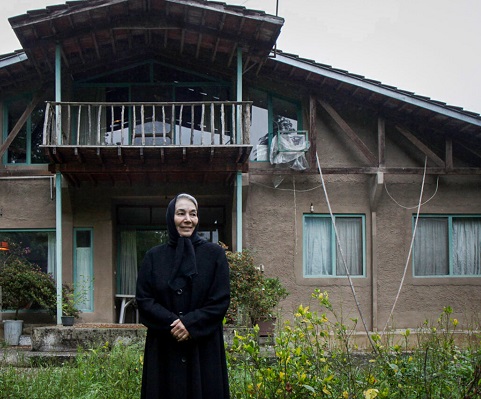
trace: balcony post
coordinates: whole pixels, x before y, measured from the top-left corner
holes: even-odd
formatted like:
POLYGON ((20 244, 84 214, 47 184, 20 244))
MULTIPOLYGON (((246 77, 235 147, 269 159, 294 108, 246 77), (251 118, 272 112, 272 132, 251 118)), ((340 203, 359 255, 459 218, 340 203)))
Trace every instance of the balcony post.
POLYGON ((56 260, 55 264, 56 268, 56 283, 57 305, 57 323, 58 325, 62 324, 61 320, 62 314, 62 278, 63 280, 62 273, 62 203, 62 177, 60 172, 57 172, 56 175, 55 185, 56 191, 56 260))
MULTIPOLYGON (((236 102, 242 102, 243 85, 242 74, 242 48, 238 46, 237 51, 237 78, 236 95, 237 95, 236 102)), ((236 144, 238 145, 242 144, 242 134, 241 129, 242 125, 241 123, 242 109, 242 105, 237 105, 236 120, 236 144)))
MULTIPOLYGON (((242 215, 242 172, 238 170, 237 172, 236 191, 236 213, 237 215, 236 220, 237 224, 236 235, 236 251, 242 251, 242 244, 243 246, 242 237, 243 224, 242 215)), ((237 101, 242 102, 242 48, 238 47, 237 50, 237 101)), ((242 105, 237 105, 236 132, 236 144, 238 145, 242 144, 241 137, 241 115, 242 105)))
POLYGON ((56 43, 55 60, 55 100, 57 104, 55 108, 56 118, 56 124, 55 128, 56 134, 56 145, 62 145, 61 124, 61 107, 58 103, 62 102, 61 95, 61 47, 60 43, 56 43))

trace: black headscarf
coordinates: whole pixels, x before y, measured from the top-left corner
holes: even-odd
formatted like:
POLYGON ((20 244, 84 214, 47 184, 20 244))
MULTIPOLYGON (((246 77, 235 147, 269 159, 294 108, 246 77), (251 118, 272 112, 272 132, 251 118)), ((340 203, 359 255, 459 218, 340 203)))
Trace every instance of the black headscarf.
POLYGON ((198 224, 195 228, 191 236, 189 237, 184 237, 180 236, 176 228, 174 220, 176 202, 179 196, 178 194, 174 199, 171 200, 167 208, 166 216, 169 238, 168 244, 176 249, 174 264, 168 284, 174 291, 185 287, 187 283, 191 281, 193 276, 197 274, 196 259, 194 247, 195 247, 203 243, 205 241, 197 234, 198 224))

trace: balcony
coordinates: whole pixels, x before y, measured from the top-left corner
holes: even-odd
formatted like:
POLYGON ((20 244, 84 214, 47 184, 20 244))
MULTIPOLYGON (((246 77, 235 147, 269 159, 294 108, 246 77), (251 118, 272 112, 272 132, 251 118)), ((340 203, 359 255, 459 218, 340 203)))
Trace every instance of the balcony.
POLYGON ((43 146, 51 160, 50 171, 61 172, 75 187, 87 182, 95 184, 104 182, 133 184, 137 182, 147 183, 151 180, 167 182, 184 181, 223 181, 228 183, 238 171, 247 171, 249 157, 252 147, 250 143, 250 102, 217 101, 213 102, 177 102, 127 103, 47 102, 43 134, 43 146))

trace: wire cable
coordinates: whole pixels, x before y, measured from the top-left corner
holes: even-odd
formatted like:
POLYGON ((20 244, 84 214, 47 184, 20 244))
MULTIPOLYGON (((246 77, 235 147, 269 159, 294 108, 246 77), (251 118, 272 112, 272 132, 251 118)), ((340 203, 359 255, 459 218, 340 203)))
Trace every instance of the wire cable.
POLYGON ((409 263, 411 256, 415 238, 416 234, 419 217, 421 207, 425 181, 427 166, 427 157, 425 157, 425 162, 421 190, 417 210, 415 223, 412 237, 407 259, 398 291, 390 313, 386 321, 386 323, 382 331, 384 335, 384 333, 394 312, 395 307, 399 298, 401 290, 403 286, 409 263))
MULTIPOLYGON (((404 206, 395 200, 388 190, 387 188, 387 184, 385 183, 384 182, 384 187, 386 192, 393 202, 394 202, 399 206, 404 209, 410 210, 411 209, 415 209, 419 207, 419 205, 411 207, 404 206)), ((422 203, 421 206, 423 206, 433 199, 437 193, 439 185, 439 177, 438 175, 436 183, 436 187, 435 191, 431 197, 427 200, 422 203)))
POLYGON ((336 238, 338 248, 340 252, 341 258, 355 302, 358 311, 363 325, 367 336, 375 352, 378 352, 378 350, 370 335, 370 332, 367 326, 355 289, 351 276, 349 272, 340 241, 335 221, 335 219, 330 203, 322 171, 320 164, 318 155, 316 150, 316 160, 325 197, 328 207, 334 231, 336 238))

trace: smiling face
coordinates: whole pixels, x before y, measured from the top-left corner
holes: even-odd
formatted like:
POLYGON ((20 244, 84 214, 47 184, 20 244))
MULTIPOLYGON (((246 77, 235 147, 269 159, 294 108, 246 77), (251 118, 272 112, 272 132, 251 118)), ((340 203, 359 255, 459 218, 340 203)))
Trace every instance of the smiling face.
POLYGON ((196 206, 193 202, 186 198, 179 198, 176 202, 175 206, 174 221, 175 226, 180 236, 185 237, 190 237, 193 233, 198 223, 198 219, 196 206))

